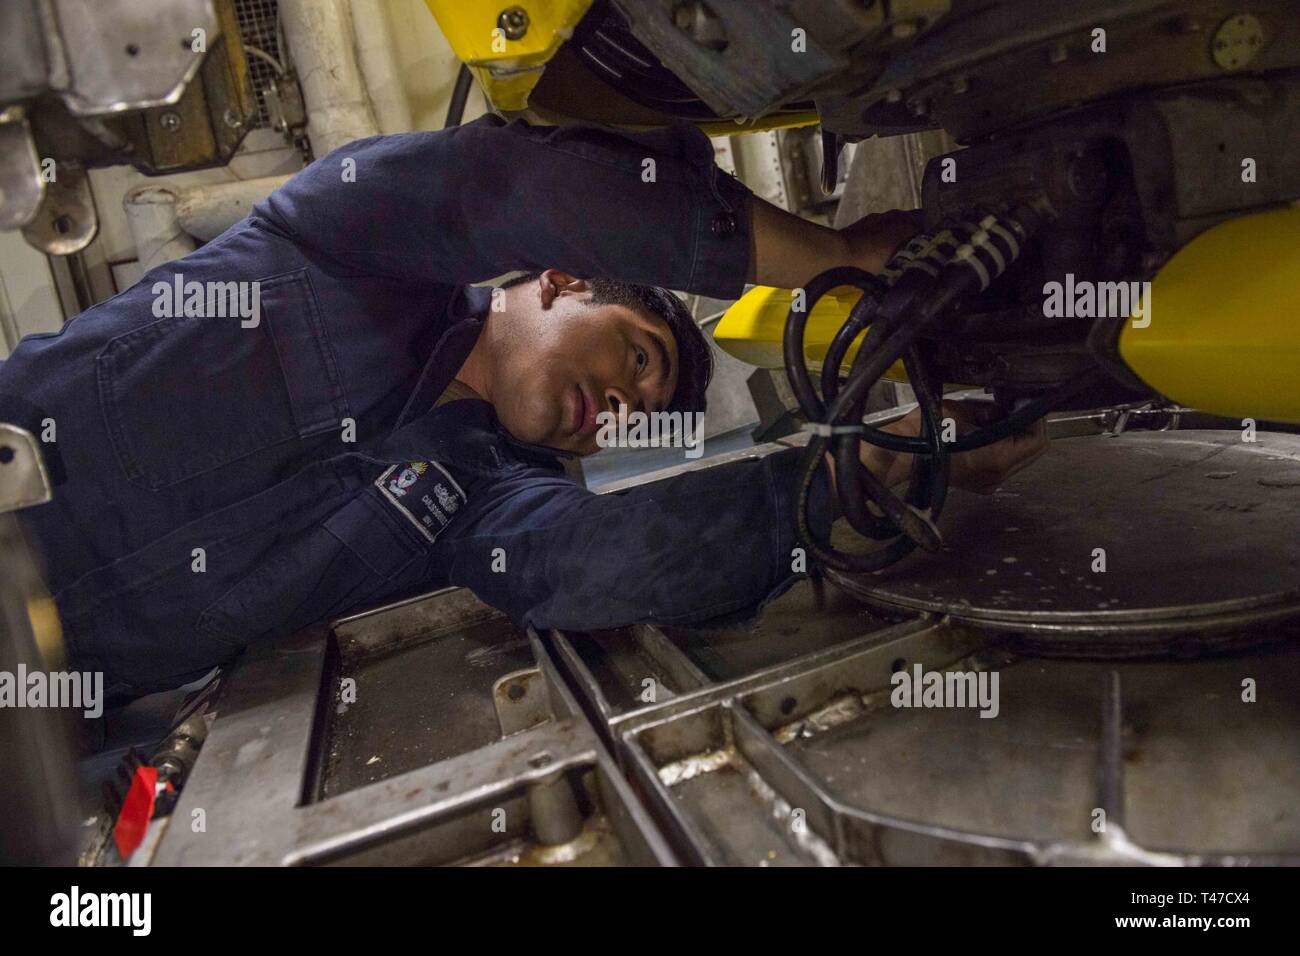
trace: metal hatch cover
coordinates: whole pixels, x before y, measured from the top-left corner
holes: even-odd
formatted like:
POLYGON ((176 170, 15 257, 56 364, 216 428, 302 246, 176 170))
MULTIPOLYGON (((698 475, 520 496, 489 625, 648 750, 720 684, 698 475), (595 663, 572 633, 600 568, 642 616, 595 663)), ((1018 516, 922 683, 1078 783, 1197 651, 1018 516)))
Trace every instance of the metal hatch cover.
POLYGON ((1035 465, 1011 477, 989 498, 954 490, 939 523, 945 543, 940 553, 918 553, 883 572, 868 576, 829 575, 859 599, 879 608, 944 615, 959 623, 1022 635, 1020 646, 1041 654, 1132 656, 1155 652, 1185 652, 1248 639, 1254 627, 1296 615, 1300 607, 1300 437, 1262 431, 1246 442, 1241 431, 1192 430, 1091 435, 1058 440, 1035 465))

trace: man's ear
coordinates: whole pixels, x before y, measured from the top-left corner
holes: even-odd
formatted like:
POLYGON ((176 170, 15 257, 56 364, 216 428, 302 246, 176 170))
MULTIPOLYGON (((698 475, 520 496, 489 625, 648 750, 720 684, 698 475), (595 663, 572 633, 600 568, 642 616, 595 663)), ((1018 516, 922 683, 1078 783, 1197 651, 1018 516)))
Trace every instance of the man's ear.
POLYGON ((539 275, 538 282, 542 308, 549 309, 556 298, 565 293, 580 293, 590 291, 590 287, 586 280, 578 278, 570 274, 557 269, 547 269, 539 275))

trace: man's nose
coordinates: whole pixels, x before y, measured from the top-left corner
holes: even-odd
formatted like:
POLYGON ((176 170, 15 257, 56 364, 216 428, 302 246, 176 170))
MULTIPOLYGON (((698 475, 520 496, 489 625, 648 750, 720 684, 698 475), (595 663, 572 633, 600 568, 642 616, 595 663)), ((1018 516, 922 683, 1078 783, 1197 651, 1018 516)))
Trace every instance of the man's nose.
POLYGON ((627 407, 629 411, 640 410, 640 402, 632 402, 627 392, 616 386, 610 386, 605 389, 605 399, 610 410, 617 415, 621 408, 627 407))

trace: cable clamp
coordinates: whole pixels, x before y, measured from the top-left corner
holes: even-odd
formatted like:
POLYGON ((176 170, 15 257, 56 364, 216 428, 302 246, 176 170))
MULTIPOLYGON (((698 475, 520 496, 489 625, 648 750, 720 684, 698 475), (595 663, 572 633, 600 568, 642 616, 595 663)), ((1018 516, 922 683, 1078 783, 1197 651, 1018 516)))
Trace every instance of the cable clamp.
POLYGON ((801 425, 801 431, 809 432, 820 437, 831 437, 843 434, 862 434, 867 427, 863 424, 854 425, 850 424, 833 426, 826 423, 813 422, 801 425))

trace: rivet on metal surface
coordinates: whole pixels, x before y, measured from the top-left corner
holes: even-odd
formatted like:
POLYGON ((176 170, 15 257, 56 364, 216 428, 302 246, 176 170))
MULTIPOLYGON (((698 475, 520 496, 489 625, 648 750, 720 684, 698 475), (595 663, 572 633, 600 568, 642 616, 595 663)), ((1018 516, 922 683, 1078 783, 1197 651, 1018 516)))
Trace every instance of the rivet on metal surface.
POLYGON ((179 130, 181 123, 181 117, 176 113, 170 111, 162 114, 159 118, 159 122, 163 129, 172 132, 179 130))
POLYGON ((494 683, 493 700, 502 736, 504 737, 527 730, 549 720, 551 715, 545 679, 539 670, 532 668, 505 674, 494 683))

